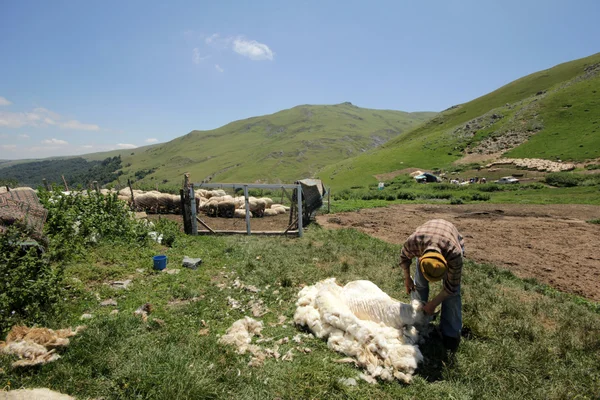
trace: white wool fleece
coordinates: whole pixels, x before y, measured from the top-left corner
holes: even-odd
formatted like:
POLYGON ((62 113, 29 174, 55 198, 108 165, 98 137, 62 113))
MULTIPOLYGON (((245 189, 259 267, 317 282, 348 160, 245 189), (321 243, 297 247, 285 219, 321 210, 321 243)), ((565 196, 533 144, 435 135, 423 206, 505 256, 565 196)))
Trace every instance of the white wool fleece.
POLYGON ((353 281, 342 287, 335 282, 335 278, 330 278, 302 289, 298 295, 297 307, 294 317, 295 324, 308 327, 317 337, 327 339, 329 348, 355 358, 360 366, 366 369, 369 376, 386 380, 396 379, 409 383, 417 366, 423 358, 417 344, 420 339, 418 330, 427 326, 430 319, 421 310, 421 304, 417 301, 410 304, 405 304, 391 298, 370 281, 353 281))

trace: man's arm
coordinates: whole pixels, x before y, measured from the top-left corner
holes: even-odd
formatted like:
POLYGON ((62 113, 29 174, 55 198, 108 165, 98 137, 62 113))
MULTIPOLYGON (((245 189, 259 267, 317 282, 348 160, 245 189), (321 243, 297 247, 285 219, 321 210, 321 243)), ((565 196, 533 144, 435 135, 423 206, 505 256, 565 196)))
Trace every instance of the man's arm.
POLYGON ((443 287, 442 289, 437 296, 432 299, 427 303, 423 306, 423 312, 428 315, 430 315, 434 314, 435 310, 446 298, 450 296, 450 295, 443 287))
POLYGON ((403 246, 400 255, 400 259, 399 266, 403 269, 404 281, 407 294, 413 291, 415 287, 414 282, 410 274, 410 266, 413 258, 416 257, 413 250, 410 250, 415 247, 412 234, 406 241, 403 246))

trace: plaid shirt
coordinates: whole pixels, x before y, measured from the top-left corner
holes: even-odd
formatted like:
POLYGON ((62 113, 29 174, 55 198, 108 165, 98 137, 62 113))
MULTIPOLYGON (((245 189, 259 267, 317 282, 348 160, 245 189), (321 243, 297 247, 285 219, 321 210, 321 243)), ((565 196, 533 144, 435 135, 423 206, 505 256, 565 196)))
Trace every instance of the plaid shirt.
POLYGON ((451 294, 457 293, 461 280, 464 249, 464 242, 462 237, 455 226, 451 223, 442 219, 437 219, 429 221, 417 228, 415 232, 409 236, 403 246, 400 257, 400 266, 410 272, 410 267, 412 258, 420 258, 427 250, 434 250, 443 255, 447 262, 448 266, 448 271, 443 282, 443 286, 446 291, 451 294))

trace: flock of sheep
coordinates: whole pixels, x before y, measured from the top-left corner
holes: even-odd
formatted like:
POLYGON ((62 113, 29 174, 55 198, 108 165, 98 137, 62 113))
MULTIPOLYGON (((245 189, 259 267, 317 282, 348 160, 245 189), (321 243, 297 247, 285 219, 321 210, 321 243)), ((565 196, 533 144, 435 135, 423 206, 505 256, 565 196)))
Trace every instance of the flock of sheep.
MULTIPOLYGON (((195 192, 195 197, 197 212, 202 212, 211 217, 238 218, 246 218, 246 201, 244 196, 234 196, 228 195, 223 189, 213 190, 197 189, 195 192)), ((154 213, 179 213, 181 204, 180 196, 156 191, 150 191, 146 192, 139 190, 133 190, 133 197, 130 188, 126 188, 118 191, 118 198, 129 203, 133 202, 134 207, 138 210, 154 213)), ((251 217, 256 217, 273 216, 289 212, 289 207, 280 204, 276 204, 271 198, 266 197, 258 198, 250 196, 248 199, 248 207, 251 217)))

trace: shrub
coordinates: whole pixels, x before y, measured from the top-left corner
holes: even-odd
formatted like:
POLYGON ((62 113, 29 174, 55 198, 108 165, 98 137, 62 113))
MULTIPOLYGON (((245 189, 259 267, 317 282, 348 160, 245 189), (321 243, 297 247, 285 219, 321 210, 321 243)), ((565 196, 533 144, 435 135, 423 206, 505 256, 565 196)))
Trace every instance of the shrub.
POLYGON ((159 220, 155 222, 154 230, 163 236, 162 239, 161 244, 166 245, 164 246, 172 247, 177 237, 181 231, 179 224, 177 222, 170 220, 166 218, 159 218, 159 220))
POLYGON ((63 272, 62 264, 55 268, 51 266, 48 255, 41 246, 27 246, 23 244, 28 238, 27 232, 21 227, 13 225, 7 231, 0 235, 0 337, 12 326, 17 323, 29 324, 36 323, 45 323, 47 318, 56 311, 56 305, 60 300, 60 290, 62 286, 63 272))
POLYGON ((431 187, 436 190, 442 190, 440 191, 449 190, 449 191, 464 190, 468 188, 468 186, 466 185, 459 185, 447 183, 438 183, 440 184, 433 183, 435 184, 431 184, 431 187))
POLYGON ((506 188, 497 184, 483 184, 477 186, 477 190, 484 192, 489 192, 502 191, 506 189, 506 188))
POLYGON ((377 197, 376 196, 376 195, 367 191, 368 192, 364 192, 361 196, 361 199, 364 200, 371 200, 377 197))
POLYGON ((43 205, 48 211, 48 217, 43 231, 50 238, 50 254, 52 259, 66 260, 75 254, 83 252, 86 245, 92 245, 102 240, 108 240, 112 242, 131 243, 138 241, 144 242, 147 238, 148 229, 143 223, 134 219, 124 202, 120 201, 115 194, 105 196, 91 191, 85 193, 65 195, 58 191, 50 192, 41 189, 38 194, 43 205))
POLYGON ((462 199, 460 198, 452 197, 450 200, 450 204, 455 205, 459 205, 464 203, 462 199))
POLYGON ((397 193, 396 198, 402 200, 415 200, 417 197, 414 193, 410 192, 403 192, 401 191, 397 193))
POLYGON ((396 199, 396 196, 395 195, 390 193, 385 196, 385 200, 390 201, 392 201, 396 199))
POLYGON ((591 224, 600 224, 600 217, 599 219, 594 219, 586 221, 591 224))
POLYGON ((380 192, 379 190, 375 196, 375 197, 380 200, 386 200, 388 195, 388 194, 380 190, 380 192))
POLYGON ((550 185, 560 187, 572 187, 577 186, 582 183, 585 178, 583 176, 570 173, 564 173, 559 172, 553 173, 548 174, 545 178, 545 182, 550 185))
POLYGON ((454 196, 450 193, 423 193, 419 195, 419 198, 424 199, 450 199, 454 196))
POLYGON ((595 170, 600 169, 600 164, 589 164, 584 167, 588 170, 595 170))
POLYGON ((248 195, 253 197, 257 197, 258 198, 263 197, 263 189, 259 189, 253 188, 252 189, 248 189, 248 195))
POLYGON ((546 187, 544 184, 540 183, 533 183, 531 184, 525 185, 521 185, 520 188, 522 190, 532 189, 537 190, 542 189, 546 187))
POLYGON ((474 201, 489 201, 491 197, 489 194, 485 193, 476 193, 472 195, 471 196, 471 200, 474 201))
POLYGON ((339 192, 334 193, 333 196, 334 200, 347 200, 352 197, 352 192, 348 189, 344 189, 339 192))

